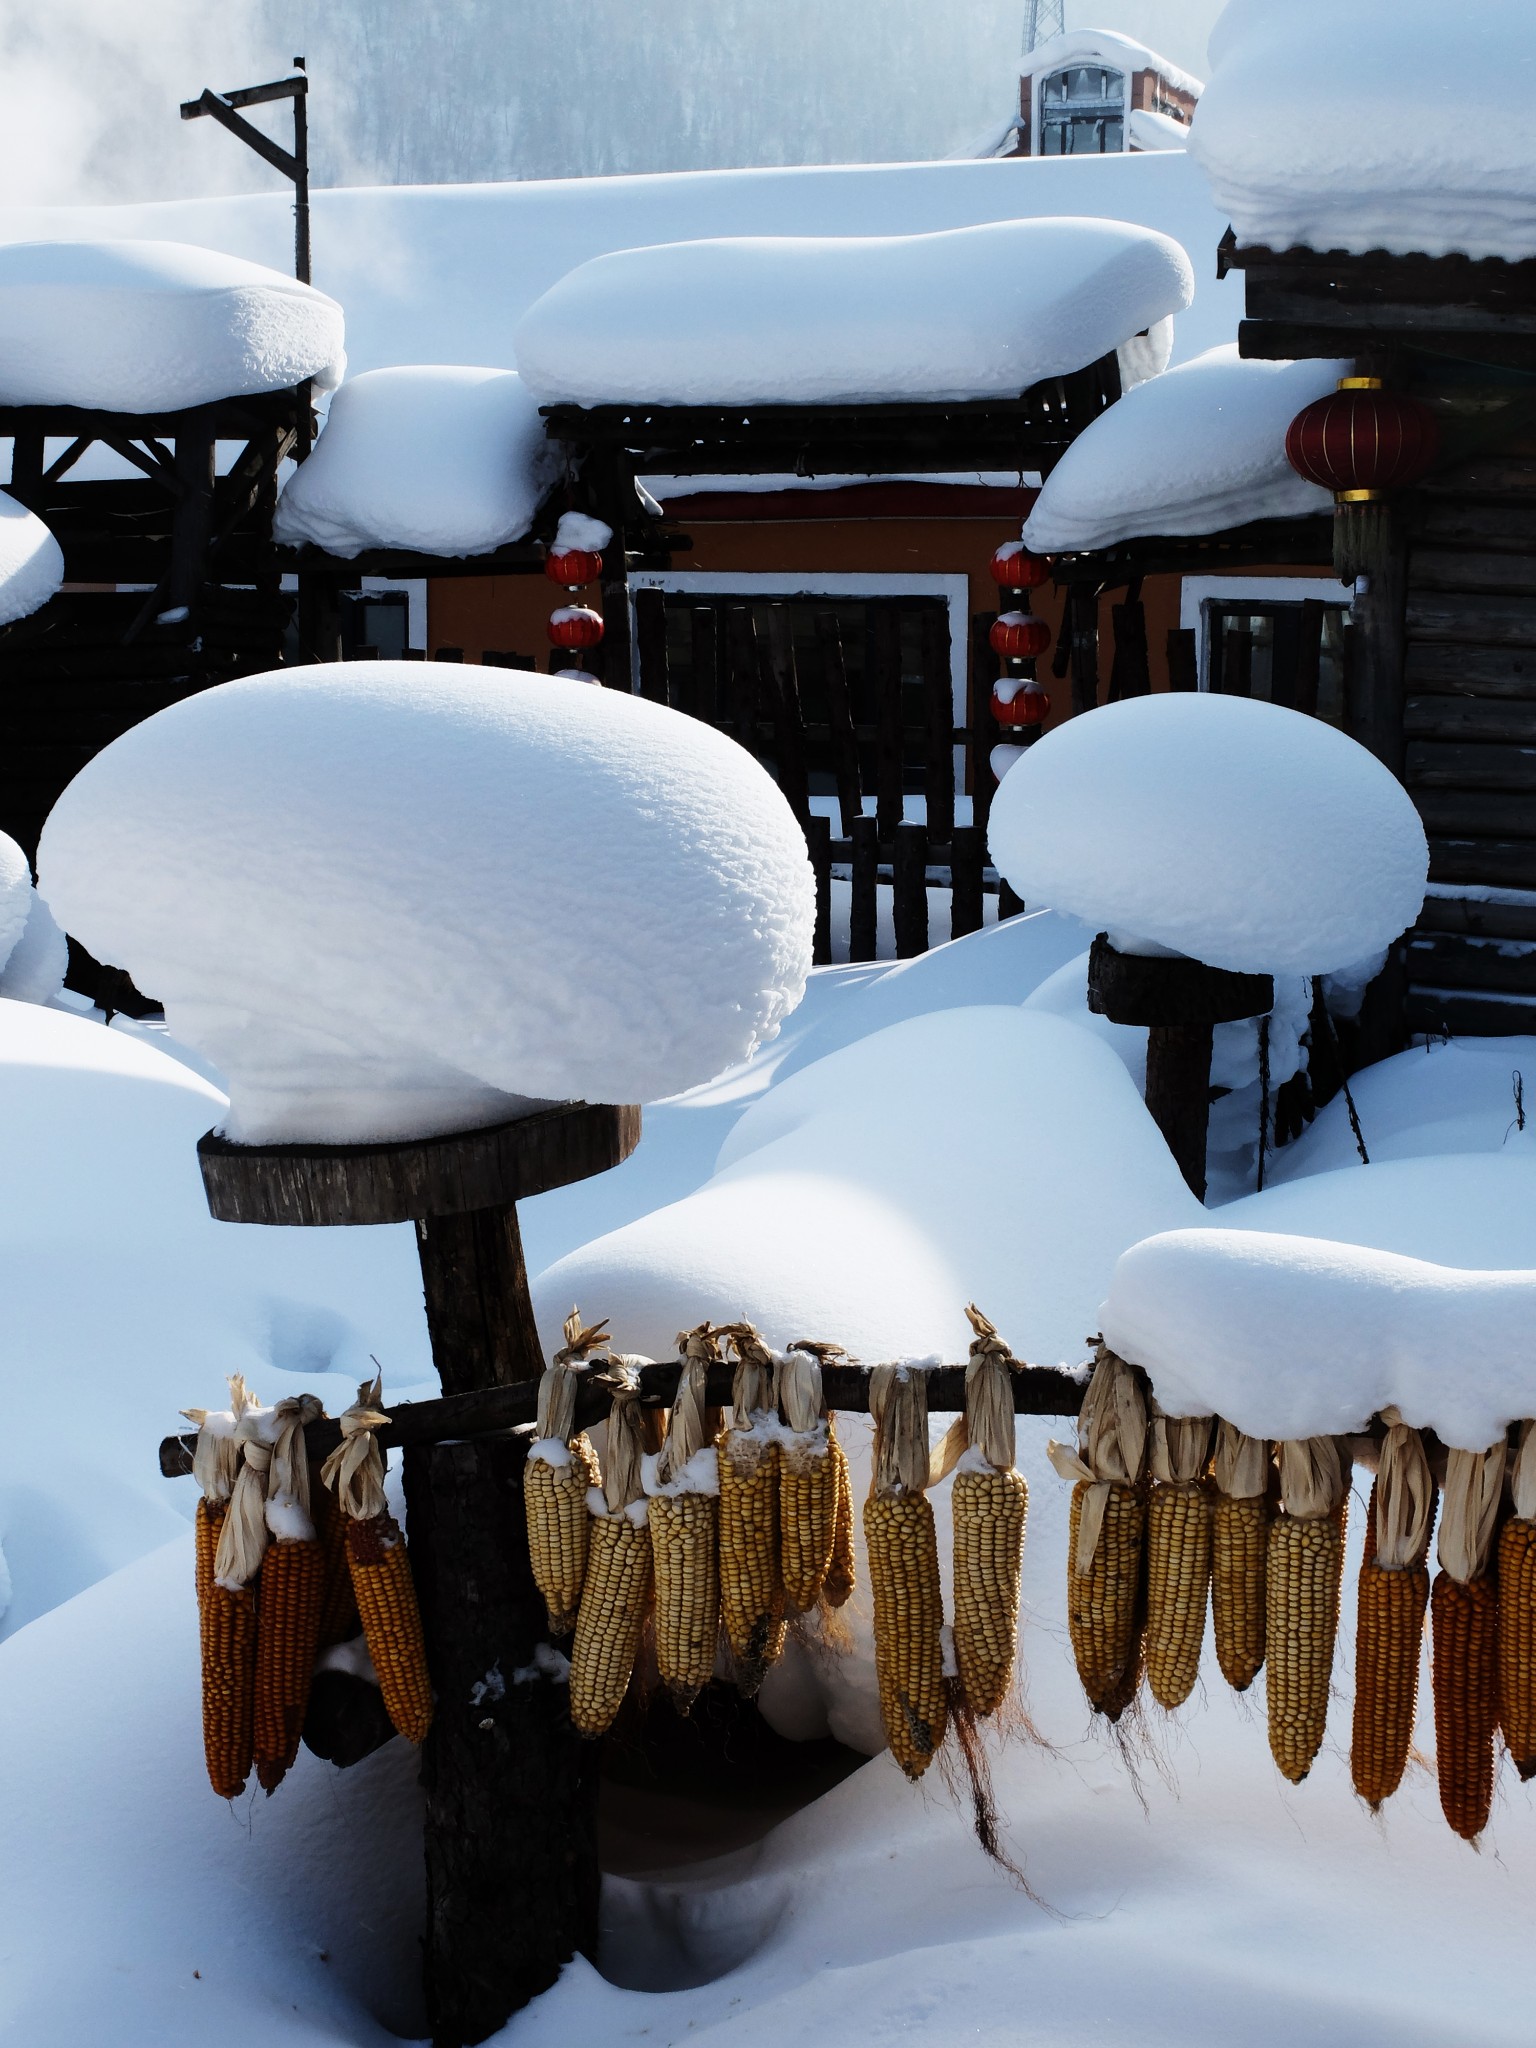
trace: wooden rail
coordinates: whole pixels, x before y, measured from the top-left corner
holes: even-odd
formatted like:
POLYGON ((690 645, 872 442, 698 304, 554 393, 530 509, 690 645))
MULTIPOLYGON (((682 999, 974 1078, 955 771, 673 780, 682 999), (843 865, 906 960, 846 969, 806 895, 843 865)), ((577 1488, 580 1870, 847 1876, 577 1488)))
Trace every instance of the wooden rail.
MULTIPOLYGON (((389 1411, 389 1422, 376 1433, 381 1448, 412 1448, 493 1434, 531 1425, 536 1417, 537 1381, 524 1381, 431 1400, 400 1404, 389 1411)), ((1087 1381, 1057 1368, 1019 1366, 1011 1377, 1016 1414, 1075 1417, 1081 1404, 1087 1381)), ((821 1369, 828 1408, 861 1413, 869 1411, 869 1367, 830 1361, 821 1369)), ((931 1413, 959 1413, 964 1407, 964 1366, 923 1367, 931 1413)), ((647 1405, 668 1406, 675 1395, 681 1367, 675 1359, 640 1368, 641 1389, 647 1405)), ((577 1423, 584 1427, 605 1417, 611 1399, 612 1383, 595 1370, 579 1391, 577 1423)), ((160 1470, 167 1479, 189 1475, 197 1437, 190 1434, 166 1436, 159 1446, 160 1470)), ((306 1446, 311 1459, 323 1458, 341 1442, 338 1420, 325 1416, 306 1429, 306 1446)), ((709 1370, 710 1400, 722 1406, 730 1401, 734 1367, 724 1363, 709 1370)))

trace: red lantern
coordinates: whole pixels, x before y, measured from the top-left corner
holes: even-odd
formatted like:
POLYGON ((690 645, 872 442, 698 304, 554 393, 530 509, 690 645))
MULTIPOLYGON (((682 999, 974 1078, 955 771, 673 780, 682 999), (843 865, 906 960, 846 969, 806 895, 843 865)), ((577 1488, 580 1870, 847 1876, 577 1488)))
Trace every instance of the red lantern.
POLYGON ((998 655, 1007 659, 1030 659, 1039 657, 1049 649, 1052 635, 1047 624, 1027 613, 1012 611, 1000 615, 992 624, 989 634, 989 645, 998 655))
POLYGON ((1305 479, 1332 491, 1340 504, 1370 502, 1390 490, 1412 485, 1430 469, 1440 450, 1440 427, 1434 414, 1416 399, 1384 390, 1378 378, 1345 378, 1334 393, 1312 403, 1296 416, 1287 431, 1284 451, 1291 466, 1305 479))
POLYGON ((1038 684, 1024 684, 1017 689, 1011 699, 1005 702, 999 696, 995 685, 991 703, 992 716, 999 724, 1006 727, 1038 727, 1043 724, 1050 712, 1050 697, 1038 684))
POLYGON ((583 650, 597 646, 603 640, 604 628, 602 617, 595 611, 585 606, 560 607, 551 615, 548 626, 548 637, 555 646, 570 650, 583 650))
POLYGON ((1031 554, 1019 540, 1001 545, 991 557, 989 567, 992 578, 999 587, 1014 589, 1031 589, 1041 587, 1049 578, 1050 566, 1047 558, 1031 554))
POLYGON ((559 552, 550 551, 545 557, 544 572, 551 581, 570 588, 584 586, 599 579, 602 569, 602 557, 600 553, 584 549, 569 549, 559 552))

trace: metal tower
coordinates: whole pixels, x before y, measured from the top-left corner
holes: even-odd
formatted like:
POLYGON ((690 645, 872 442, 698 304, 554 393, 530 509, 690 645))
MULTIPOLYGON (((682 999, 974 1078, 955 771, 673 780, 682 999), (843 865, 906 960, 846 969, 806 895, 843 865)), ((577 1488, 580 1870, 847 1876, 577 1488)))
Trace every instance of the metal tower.
POLYGON ((1026 0, 1023 51, 1027 54, 1039 45, 1064 32, 1064 0, 1026 0))

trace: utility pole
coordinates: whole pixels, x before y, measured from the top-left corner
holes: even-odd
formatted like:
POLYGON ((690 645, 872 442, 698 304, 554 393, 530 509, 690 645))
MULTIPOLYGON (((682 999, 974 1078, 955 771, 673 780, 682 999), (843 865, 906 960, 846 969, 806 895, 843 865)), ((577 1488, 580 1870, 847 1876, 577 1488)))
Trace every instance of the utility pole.
POLYGON ((295 275, 302 283, 311 283, 309 180, 307 133, 307 78, 303 56, 294 57, 295 75, 280 81, 221 93, 205 88, 198 99, 180 104, 182 120, 211 116, 295 185, 295 275), (294 142, 291 153, 241 116, 237 109, 288 99, 293 102, 294 142))
POLYGON ((1027 0, 1022 48, 1025 55, 1053 37, 1064 33, 1064 0, 1027 0))

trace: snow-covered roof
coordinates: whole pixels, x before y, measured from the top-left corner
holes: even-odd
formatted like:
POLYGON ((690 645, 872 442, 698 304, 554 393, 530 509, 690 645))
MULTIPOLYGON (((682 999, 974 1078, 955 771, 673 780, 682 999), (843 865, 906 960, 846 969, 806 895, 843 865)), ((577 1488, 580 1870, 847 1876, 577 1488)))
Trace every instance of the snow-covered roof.
POLYGON ((1261 518, 1301 516, 1330 509, 1330 494, 1298 476, 1284 457, 1285 431, 1297 412, 1329 391, 1349 366, 1332 361, 1288 363, 1240 359, 1235 344, 1226 344, 1138 386, 1088 426, 1048 476, 1023 532, 1027 545, 1044 553, 1095 548, 1132 536, 1211 534, 1261 518))
POLYGON ((1128 141, 1133 149, 1146 152, 1182 151, 1187 148, 1190 126, 1153 109, 1132 108, 1128 123, 1128 141))
POLYGON ((535 402, 515 372, 461 366, 403 366, 364 372, 337 391, 315 450, 289 477, 277 507, 273 537, 286 544, 310 542, 344 558, 374 547, 404 548, 443 557, 487 553, 527 532, 541 501, 562 468, 562 451, 546 438, 535 402))
POLYGON ((1183 311, 1195 292, 1189 258, 1172 239, 1138 226, 1096 219, 1000 221, 917 236, 717 239, 614 252, 572 270, 528 310, 514 337, 522 377, 541 401, 590 405, 635 403, 712 405, 952 400, 1015 396, 1039 381, 1080 369, 1183 311))
POLYGON ((64 574, 64 558, 56 538, 40 518, 7 494, 0 492, 0 626, 29 615, 48 601, 60 587, 64 574))
POLYGON ((284 388, 312 377, 325 386, 339 381, 343 368, 343 315, 334 299, 279 272, 229 254, 170 241, 65 239, 0 243, 0 404, 60 404, 140 413, 179 408, 284 388))
POLYGON ((1242 243, 1269 246, 1522 259, 1536 255, 1536 151, 1532 150, 1531 108, 1536 96, 1536 10, 1514 1, 1462 9, 1451 24, 1438 0, 1292 0, 1232 0, 1211 36, 1212 78, 1189 143, 1242 243))
MULTIPOLYGON (((357 188, 315 191, 311 199, 315 276, 346 309, 348 357, 354 371, 396 364, 466 363, 516 369, 512 335, 525 309, 574 266, 609 251, 717 236, 914 234, 1010 219, 1087 215, 1137 224, 1172 236, 1194 259, 1198 280, 1195 303, 1179 322, 1175 360, 1235 337, 1244 305, 1241 278, 1215 279, 1213 254, 1228 221, 1213 205, 1205 178, 1182 154, 746 170, 466 186, 357 188)), ((45 236, 78 239, 159 238, 199 244, 281 269, 292 265, 292 205, 285 194, 132 205, 56 208, 0 206, 0 241, 45 236)))
POLYGON ((1347 968, 1382 950, 1412 924, 1422 906, 1427 865, 1425 834, 1410 798, 1392 773, 1356 742, 1317 719, 1255 699, 1221 695, 1163 693, 1119 702, 1058 727, 1025 752, 999 787, 990 813, 989 842, 998 868, 1022 898, 1079 916, 1131 950, 1165 948, 1235 972, 1316 974, 1347 968))
POLYGON ((1137 40, 1111 30, 1092 28, 1071 29, 1026 51, 1020 61, 1021 76, 1040 78, 1071 64, 1096 61, 1132 73, 1139 70, 1152 69, 1174 87, 1198 99, 1204 89, 1202 82, 1137 40))

